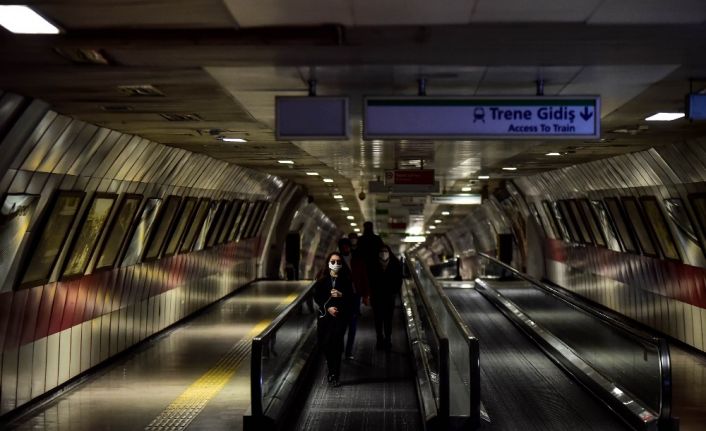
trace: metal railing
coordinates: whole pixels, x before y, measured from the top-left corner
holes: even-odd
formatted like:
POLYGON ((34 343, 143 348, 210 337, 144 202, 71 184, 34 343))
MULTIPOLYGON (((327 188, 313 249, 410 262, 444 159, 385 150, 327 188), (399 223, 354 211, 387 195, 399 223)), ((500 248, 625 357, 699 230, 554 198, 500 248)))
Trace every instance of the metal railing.
POLYGON ((290 401, 291 395, 295 393, 299 383, 311 356, 316 350, 316 313, 313 301, 313 283, 303 292, 257 336, 252 339, 251 368, 251 414, 245 418, 245 429, 276 429, 290 401))
POLYGON ((480 425, 481 417, 480 382, 480 350, 478 340, 463 321, 461 317, 427 267, 412 256, 405 255, 405 260, 417 287, 424 305, 433 317, 447 338, 449 354, 448 361, 448 383, 440 381, 440 410, 448 415, 448 427, 452 429, 470 427, 476 428, 480 425))
MULTIPOLYGON (((677 423, 671 417, 671 395, 672 391, 670 354, 667 341, 634 327, 623 321, 619 317, 588 305, 572 294, 547 285, 484 253, 477 253, 477 257, 486 261, 486 265, 478 265, 487 273, 488 264, 505 273, 509 272, 548 295, 533 316, 532 304, 538 298, 519 295, 509 299, 509 303, 515 305, 536 323, 553 334, 599 374, 592 375, 600 382, 604 376, 612 389, 605 396, 613 398, 609 402, 621 409, 631 408, 630 414, 638 417, 629 418, 632 422, 650 428, 650 412, 641 412, 620 397, 635 398, 638 402, 630 404, 641 404, 649 408, 656 418, 659 429, 676 429, 677 423), (588 339, 582 334, 573 336, 565 323, 566 313, 562 321, 552 319, 546 310, 549 305, 554 311, 563 305, 575 321, 581 322, 582 331, 591 330, 593 335, 588 339)), ((499 297, 503 292, 495 292, 499 297)))

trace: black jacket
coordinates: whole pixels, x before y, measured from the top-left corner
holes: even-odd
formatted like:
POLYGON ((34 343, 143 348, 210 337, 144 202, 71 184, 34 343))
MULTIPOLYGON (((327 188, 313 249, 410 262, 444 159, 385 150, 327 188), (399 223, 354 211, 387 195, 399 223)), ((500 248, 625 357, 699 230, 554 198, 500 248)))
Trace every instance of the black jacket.
POLYGON ((371 297, 381 299, 392 299, 399 293, 402 283, 402 269, 400 261, 391 257, 386 268, 383 270, 381 263, 378 261, 375 266, 374 276, 370 278, 371 292, 371 297))
POLYGON ((314 299, 320 309, 320 315, 326 315, 328 307, 338 307, 338 318, 347 318, 352 314, 355 298, 350 276, 347 272, 343 272, 336 278, 335 288, 344 295, 336 298, 330 296, 330 292, 333 287, 332 282, 332 278, 328 274, 316 281, 314 287, 314 299))

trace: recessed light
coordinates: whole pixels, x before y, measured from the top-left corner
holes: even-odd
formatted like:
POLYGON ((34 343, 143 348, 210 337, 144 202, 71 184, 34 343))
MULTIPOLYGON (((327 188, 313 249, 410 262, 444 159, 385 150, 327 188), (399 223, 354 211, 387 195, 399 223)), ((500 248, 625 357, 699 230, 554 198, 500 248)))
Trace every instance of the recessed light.
POLYGON ((20 5, 2 5, 0 8, 0 25, 15 34, 59 34, 60 30, 28 6, 20 5))
POLYGON ((510 171, 514 171, 518 169, 515 167, 503 167, 502 170, 510 171))
POLYGON ((294 164, 294 161, 290 160, 278 160, 278 163, 281 164, 290 164, 288 165, 294 164))
POLYGON ((306 172, 306 175, 309 176, 317 176, 320 174, 317 172, 306 172))
POLYGON ((426 230, 425 232, 426 234, 430 234, 432 232, 430 230, 426 230))
POLYGON ((438 223, 442 223, 442 220, 438 219, 434 220, 434 222, 438 224, 438 223))
POLYGON ((353 222, 351 222, 350 225, 351 226, 355 227, 356 225, 357 227, 357 223, 353 222))
POLYGON ((428 229, 436 229, 436 226, 432 225, 428 227, 430 228, 428 229))
POLYGON ((333 183, 334 181, 334 180, 329 178, 325 178, 324 177, 323 182, 328 183, 333 183))
POLYGON ((686 115, 683 113, 669 113, 662 112, 655 114, 646 118, 645 117, 645 121, 672 121, 683 117, 686 115))
POLYGON ((343 206, 342 205, 341 210, 345 212, 349 211, 349 207, 343 206))
POLYGON ((420 243, 425 242, 426 239, 425 236, 419 235, 411 235, 404 237, 401 242, 408 243, 420 243))
POLYGON ((561 156, 561 153, 557 152, 550 152, 545 154, 547 155, 545 156, 561 156))
POLYGON ((359 228, 355 228, 354 231, 355 232, 360 232, 360 229, 359 228))
POLYGON ((468 192, 472 190, 472 187, 464 187, 460 190, 464 192, 468 192))
POLYGON ((354 216, 350 216, 350 215, 346 217, 348 220, 354 220, 355 218, 354 216))
POLYGON ((336 194, 332 196, 334 197, 332 198, 337 199, 343 199, 343 196, 339 194, 336 194))
POLYGON ((490 178, 488 175, 481 175, 477 177, 479 178, 477 179, 482 180, 486 180, 490 178))
POLYGON ((243 143, 247 142, 247 140, 242 138, 233 138, 221 137, 220 140, 224 142, 230 142, 243 143))
POLYGON ((444 216, 446 216, 450 215, 450 212, 449 211, 443 211, 440 213, 444 216))

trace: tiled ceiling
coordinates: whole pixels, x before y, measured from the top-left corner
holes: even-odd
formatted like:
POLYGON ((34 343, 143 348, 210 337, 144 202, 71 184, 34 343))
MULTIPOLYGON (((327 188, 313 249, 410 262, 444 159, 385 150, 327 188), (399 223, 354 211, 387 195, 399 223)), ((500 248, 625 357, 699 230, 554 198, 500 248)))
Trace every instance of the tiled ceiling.
POLYGON ((706 77, 706 63, 702 54, 706 49, 706 2, 694 0, 666 1, 658 0, 452 0, 441 3, 416 0, 373 2, 365 0, 200 0, 180 2, 117 0, 106 2, 36 0, 29 2, 67 32, 59 37, 15 36, 0 30, 0 56, 3 60, 0 88, 46 99, 59 111, 98 124, 287 178, 305 186, 315 201, 344 231, 368 218, 375 220, 379 231, 396 232, 402 222, 423 231, 436 224, 440 232, 460 219, 469 208, 431 205, 426 196, 402 196, 368 193, 368 182, 382 178, 388 168, 434 168, 442 191, 458 192, 467 187, 476 193, 498 181, 703 135, 705 126, 681 120, 668 124, 646 124, 643 119, 657 110, 682 110, 689 77, 706 77), (428 95, 535 95, 535 81, 543 78, 545 95, 576 95, 597 94, 602 95, 603 139, 593 142, 571 141, 365 141, 360 138, 362 96, 368 95, 416 95, 418 78, 426 77, 428 95), (319 95, 348 95, 351 102, 352 139, 345 141, 276 142, 273 133, 275 95, 306 95, 308 79, 317 79, 319 95), (79 64, 58 54, 56 48, 71 52, 80 49, 99 49, 110 65, 79 64), (146 84, 154 85, 164 95, 138 98, 121 93, 118 86, 146 84), (168 121, 162 114, 195 115, 184 121, 168 121), (243 137, 248 143, 223 143, 217 137, 243 137), (519 168, 511 174, 500 169, 509 164, 519 168), (491 181, 477 181, 478 174, 490 174, 491 181), (563 157, 546 157, 548 151, 562 152, 563 157), (278 160, 293 160, 293 165, 278 164, 278 160))

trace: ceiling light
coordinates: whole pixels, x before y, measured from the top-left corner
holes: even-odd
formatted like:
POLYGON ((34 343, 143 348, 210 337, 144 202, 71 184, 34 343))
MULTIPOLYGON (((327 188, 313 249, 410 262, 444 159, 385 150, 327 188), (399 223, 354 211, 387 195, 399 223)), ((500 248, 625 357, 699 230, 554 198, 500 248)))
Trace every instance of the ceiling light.
POLYGON ((337 199, 343 199, 343 196, 339 194, 336 194, 332 196, 334 197, 332 198, 337 199))
POLYGON ((436 226, 432 225, 428 227, 430 228, 428 229, 436 229, 436 226))
POLYGON ((442 220, 438 219, 434 220, 434 223, 442 223, 442 220))
POLYGON ((426 237, 421 235, 409 235, 411 236, 407 236, 402 239, 402 242, 407 243, 421 243, 426 241, 426 237))
POLYGON ((311 176, 317 176, 320 174, 317 172, 306 172, 306 175, 311 176))
POLYGON ((518 169, 515 167, 503 167, 502 170, 510 171, 514 171, 518 169))
POLYGON ((355 228, 354 231, 355 232, 360 232, 360 229, 359 228, 355 228))
POLYGON ((468 192, 472 190, 472 187, 464 187, 460 190, 464 192, 468 192))
POLYGON ((482 180, 486 180, 490 178, 488 175, 481 175, 477 177, 479 178, 477 179, 482 180))
POLYGON ((242 138, 234 138, 220 137, 219 139, 224 142, 230 142, 243 143, 247 142, 247 140, 242 138))
POLYGON ((425 232, 426 234, 430 234, 432 232, 430 230, 426 230, 425 232))
POLYGON ((351 222, 350 225, 351 226, 355 227, 356 225, 357 227, 357 223, 353 222, 351 222))
POLYGON ((349 211, 349 207, 343 206, 342 205, 341 210, 345 212, 349 211))
POLYGON ((59 29, 38 14, 28 6, 20 5, 4 5, 0 7, 0 25, 15 34, 56 34, 61 33, 59 29))
POLYGON ((545 154, 547 155, 545 156, 561 156, 561 153, 557 152, 550 152, 545 154))
POLYGON ((354 220, 355 218, 356 217, 350 215, 346 217, 348 220, 354 220))
POLYGON ((334 180, 329 178, 325 178, 324 177, 323 182, 328 183, 333 183, 334 181, 334 180))
POLYGON ((645 117, 645 121, 672 121, 683 117, 686 115, 683 113, 667 113, 662 112, 655 114, 646 118, 645 117))
POLYGON ((440 213, 444 216, 446 216, 450 215, 450 212, 449 211, 443 211, 440 213))
POLYGON ((278 163, 283 164, 290 164, 288 165, 294 164, 294 161, 290 160, 278 160, 278 163))

